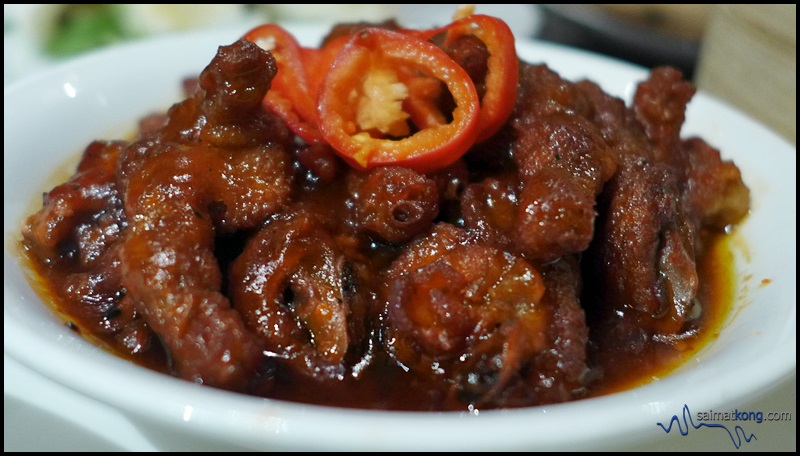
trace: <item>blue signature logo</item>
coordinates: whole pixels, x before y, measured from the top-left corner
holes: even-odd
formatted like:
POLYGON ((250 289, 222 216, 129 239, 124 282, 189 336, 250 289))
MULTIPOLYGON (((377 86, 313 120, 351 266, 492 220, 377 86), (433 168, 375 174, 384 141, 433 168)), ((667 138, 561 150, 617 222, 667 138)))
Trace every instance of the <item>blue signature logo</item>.
POLYGON ((674 423, 682 435, 685 436, 688 434, 690 424, 695 430, 703 427, 716 428, 720 428, 726 431, 735 447, 738 449, 746 442, 748 443, 752 440, 757 440, 756 436, 752 433, 748 435, 741 426, 737 425, 733 428, 733 432, 726 426, 722 424, 701 422, 696 425, 692 419, 688 405, 684 405, 682 416, 682 421, 677 415, 673 415, 669 423, 668 427, 660 422, 656 423, 667 433, 670 433, 674 423))

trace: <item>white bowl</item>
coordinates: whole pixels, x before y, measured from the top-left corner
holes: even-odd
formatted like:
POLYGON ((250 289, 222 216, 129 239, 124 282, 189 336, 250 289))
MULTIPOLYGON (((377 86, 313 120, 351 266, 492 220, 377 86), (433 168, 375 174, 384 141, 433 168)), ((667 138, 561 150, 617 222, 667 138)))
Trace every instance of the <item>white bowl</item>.
MULTIPOLYGON (((796 372, 796 148, 735 110, 701 93, 691 103, 684 135, 700 134, 738 164, 753 195, 752 214, 736 232, 740 239, 736 267, 739 282, 734 312, 717 339, 674 373, 632 390, 597 398, 543 407, 470 413, 419 413, 347 410, 255 398, 196 385, 141 368, 97 348, 66 328, 45 306, 29 284, 15 244, 25 216, 36 209, 41 192, 52 186, 55 173, 68 174, 63 168, 94 138, 115 139, 131 131, 139 117, 179 101, 181 77, 198 73, 212 59, 218 45, 234 42, 237 33, 188 35, 132 44, 87 56, 9 87, 4 94, 4 353, 41 376, 119 411, 147 436, 169 447, 219 449, 416 450, 601 449, 671 439, 656 423, 668 423, 687 406, 693 411, 727 410, 762 394, 796 372)), ((518 42, 519 55, 531 62, 545 62, 568 79, 588 78, 597 81, 606 91, 629 99, 636 83, 646 76, 644 70, 598 56, 541 43, 518 42)), ((316 44, 326 27, 292 27, 305 44, 316 44)), ((733 449, 730 442, 718 448, 733 449)))

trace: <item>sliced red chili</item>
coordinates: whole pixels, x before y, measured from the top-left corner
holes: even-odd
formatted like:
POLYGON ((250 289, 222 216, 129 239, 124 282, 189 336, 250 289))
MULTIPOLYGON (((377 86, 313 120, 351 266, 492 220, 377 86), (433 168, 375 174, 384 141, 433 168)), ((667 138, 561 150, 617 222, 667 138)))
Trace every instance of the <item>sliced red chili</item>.
POLYGON ((516 52, 514 35, 506 23, 498 18, 485 15, 474 14, 457 20, 446 26, 433 29, 423 30, 403 29, 403 33, 423 39, 429 40, 443 33, 445 34, 443 45, 445 49, 457 38, 464 35, 473 35, 482 41, 489 51, 488 70, 484 83, 486 90, 481 102, 481 109, 478 142, 483 141, 498 131, 507 120, 513 110, 516 100, 519 72, 519 62, 516 52))
POLYGON ((429 128, 447 123, 446 117, 439 107, 439 100, 442 90, 442 85, 439 80, 428 76, 413 75, 400 78, 408 88, 409 96, 403 102, 403 106, 406 112, 408 112, 411 119, 418 128, 429 128))
POLYGON ((322 85, 318 105, 321 131, 326 141, 352 166, 361 169, 390 164, 398 164, 426 173, 457 161, 476 141, 480 104, 474 85, 465 71, 443 51, 432 43, 407 34, 374 28, 369 28, 352 36, 337 55, 322 85), (442 81, 451 93, 456 105, 449 123, 425 126, 417 131, 411 131, 407 119, 411 116, 403 108, 403 100, 408 97, 408 87, 400 81, 402 76, 414 73, 442 81))
POLYGON ((302 53, 307 75, 309 88, 311 99, 315 105, 319 97, 319 93, 326 75, 338 53, 350 39, 350 36, 341 36, 327 42, 323 47, 317 48, 303 48, 302 53))
POLYGON ((444 44, 445 48, 457 38, 463 35, 474 35, 484 43, 489 51, 488 70, 485 80, 486 91, 481 101, 480 123, 478 141, 486 139, 496 133, 508 119, 515 106, 517 94, 519 71, 519 62, 515 47, 515 41, 513 33, 505 22, 495 17, 474 14, 456 21, 445 27, 446 33, 444 44))
POLYGON ((253 29, 244 35, 244 38, 271 52, 275 58, 278 68, 278 72, 263 102, 266 108, 280 116, 294 133, 308 143, 317 143, 323 141, 318 125, 315 90, 312 90, 309 80, 305 60, 309 58, 292 34, 277 24, 264 24, 253 29))

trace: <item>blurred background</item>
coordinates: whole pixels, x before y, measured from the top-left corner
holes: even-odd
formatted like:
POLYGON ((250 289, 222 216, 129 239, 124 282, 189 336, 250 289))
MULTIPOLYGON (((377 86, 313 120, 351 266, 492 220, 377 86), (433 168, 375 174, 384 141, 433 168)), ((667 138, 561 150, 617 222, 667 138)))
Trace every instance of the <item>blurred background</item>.
MULTIPOLYGON (((624 5, 476 4, 476 12, 504 18, 518 39, 536 39, 588 50, 644 66, 673 65, 685 73, 699 88, 730 103, 771 128, 791 142, 796 144, 796 5, 624 5)), ((263 22, 306 22, 325 23, 397 19, 401 24, 412 27, 442 26, 450 21, 457 5, 447 4, 246 5, 242 4, 182 5, 44 5, 4 5, 4 86, 84 53, 125 42, 200 29, 239 29, 243 32, 263 22)), ((65 448, 83 448, 115 451, 121 447, 153 449, 124 418, 110 414, 99 404, 88 404, 70 391, 60 391, 58 396, 40 395, 57 387, 34 375, 4 356, 4 372, 17 377, 24 390, 18 395, 6 384, 4 406, 4 436, 16 436, 11 450, 57 450, 65 448), (96 425, 114 435, 114 443, 71 425, 67 416, 78 407, 97 415, 96 425), (35 390, 48 410, 39 410, 14 398, 23 397, 35 390), (22 425, 34 421, 51 430, 48 440, 41 438, 40 429, 22 425), (64 415, 52 415, 53 407, 64 415)), ((783 389, 755 405, 763 410, 796 410, 796 378, 783 389)), ((795 432, 785 435, 785 427, 775 425, 768 430, 774 435, 759 435, 759 439, 779 449, 795 449, 795 432)), ((690 435, 671 450, 702 447, 705 443, 690 435)), ((4 447, 11 445, 11 439, 4 439, 4 447)))
MULTIPOLYGON (((730 103, 766 124, 791 142, 796 143, 796 5, 711 5, 635 4, 631 5, 591 4, 566 5, 548 4, 475 4, 477 12, 501 17, 510 25, 516 36, 549 41, 608 55, 647 67, 666 64, 677 67, 700 88, 730 103)), ((110 4, 4 5, 4 85, 58 62, 98 48, 128 41, 190 30, 239 27, 243 30, 263 22, 325 22, 379 21, 395 17, 402 25, 419 27, 441 25, 450 21, 457 5, 447 4, 311 4, 114 5, 110 4)))

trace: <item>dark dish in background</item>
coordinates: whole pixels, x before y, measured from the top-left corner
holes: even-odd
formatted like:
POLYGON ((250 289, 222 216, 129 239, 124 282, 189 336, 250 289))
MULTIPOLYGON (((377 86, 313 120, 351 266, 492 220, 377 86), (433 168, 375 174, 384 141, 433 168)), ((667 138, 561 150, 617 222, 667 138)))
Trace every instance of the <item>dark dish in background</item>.
POLYGON ((711 5, 661 5, 655 4, 621 5, 583 4, 544 4, 539 7, 542 17, 542 25, 537 35, 539 39, 560 43, 615 57, 645 66, 672 65, 682 70, 687 78, 691 78, 695 68, 705 25, 711 5))
POLYGON ((700 89, 720 98, 754 117, 794 144, 796 137, 796 5, 727 4, 723 5, 699 4, 578 4, 572 5, 544 4, 537 7, 540 16, 540 27, 535 34, 536 38, 596 52, 650 68, 660 65, 670 65, 677 68, 700 89))

